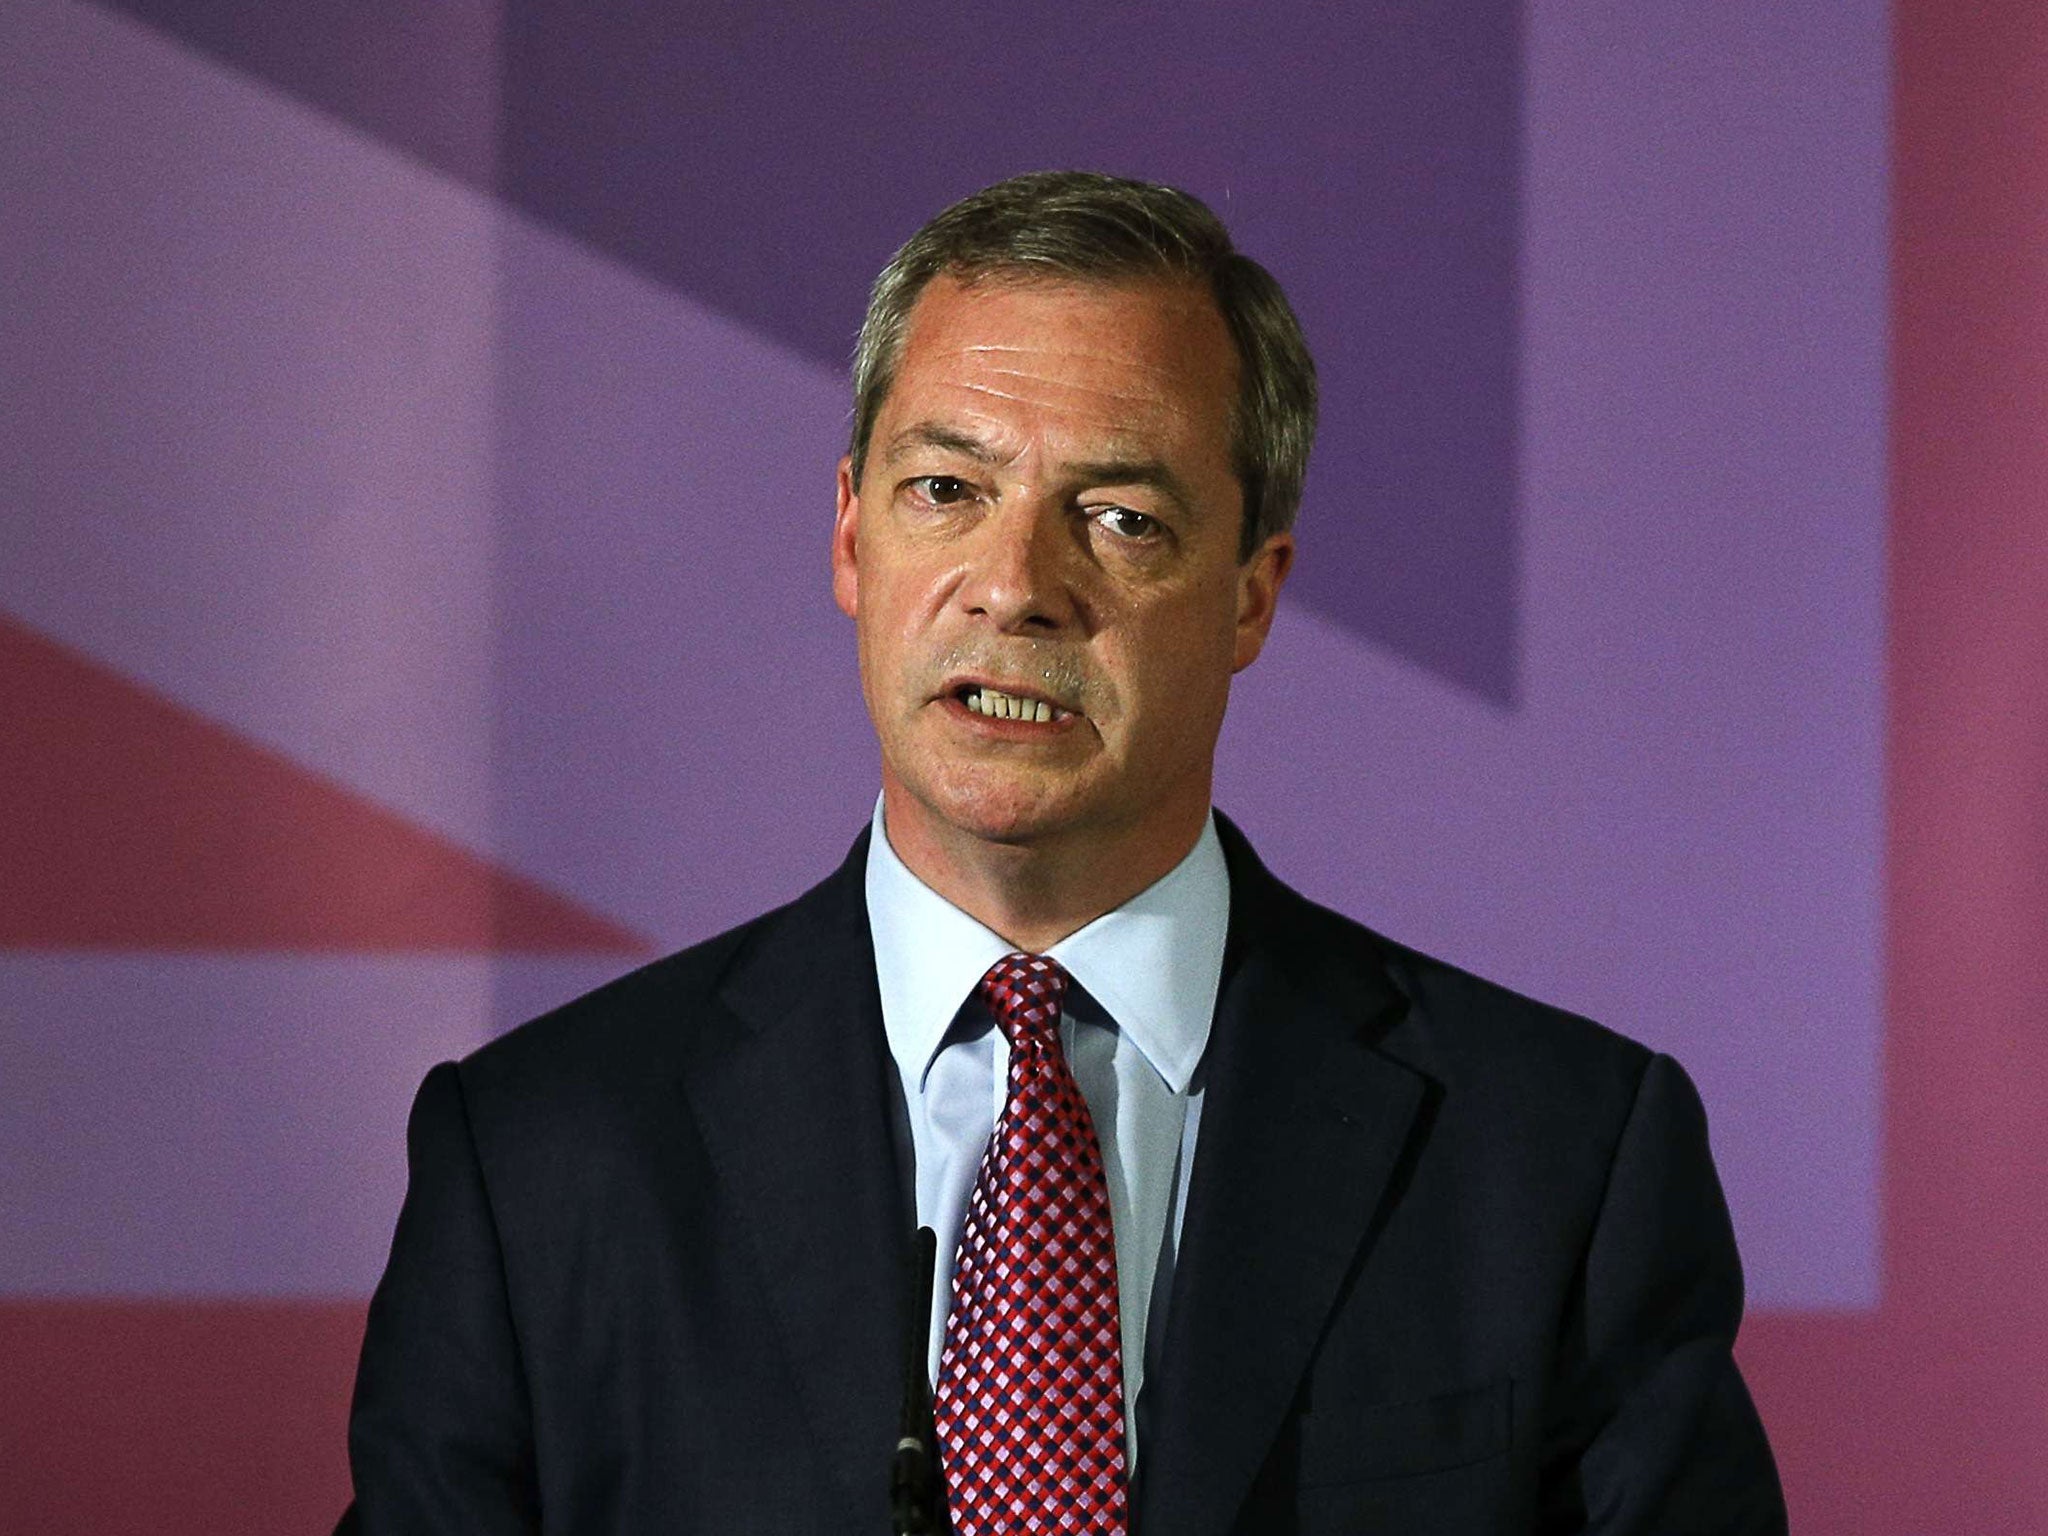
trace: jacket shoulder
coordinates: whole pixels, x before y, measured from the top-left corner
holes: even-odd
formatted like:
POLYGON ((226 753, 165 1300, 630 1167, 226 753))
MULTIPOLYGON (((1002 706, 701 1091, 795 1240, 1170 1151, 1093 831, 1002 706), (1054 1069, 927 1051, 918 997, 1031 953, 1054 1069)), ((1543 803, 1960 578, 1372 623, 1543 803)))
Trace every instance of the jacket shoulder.
POLYGON ((777 915, 772 911, 703 941, 640 966, 507 1031, 470 1054, 460 1064, 466 1078, 545 1074, 573 1066, 579 1059, 602 1057, 624 1047, 644 1045, 646 1035, 688 1025, 701 1014, 697 1004, 715 993, 719 979, 760 928, 777 915))
POLYGON ((1341 974, 1382 976, 1399 1001, 1370 1040, 1373 1050, 1417 1073, 1429 1087, 1433 1157, 1414 1176, 1424 1183, 1457 1169, 1463 1178, 1452 1204, 1488 1211, 1508 1231, 1528 1213, 1542 1213, 1534 1229, 1523 1232, 1524 1245, 1550 1242, 1565 1232, 1575 1244, 1589 1231, 1620 1146, 1662 1059, 1665 1079, 1683 1081, 1683 1071, 1644 1045, 1587 1017, 1522 994, 1303 899, 1298 915, 1305 940, 1319 946, 1341 974))
POLYGON ((1410 1003, 1414 1023, 1449 1060, 1468 1070, 1484 1066, 1507 1072, 1533 1072, 1612 1089, 1631 1097, 1654 1054, 1647 1046, 1593 1019, 1527 995, 1360 926, 1410 1003))
POLYGON ((1267 870, 1235 827, 1220 820, 1234 884, 1261 939, 1283 955, 1288 968, 1332 995, 1391 986, 1399 1005, 1378 1043, 1381 1049, 1447 1084, 1497 1085, 1505 1097, 1590 1108, 1596 1104, 1626 1109, 1655 1055, 1648 1047, 1590 1018, 1532 997, 1395 939, 1295 891, 1267 870))
POLYGON ((719 1033, 744 1027, 719 1001, 731 977, 764 952, 780 947, 806 950, 854 948, 865 939, 864 872, 866 837, 864 833, 837 872, 798 898, 710 938, 646 964, 522 1024, 477 1049, 458 1064, 465 1089, 473 1094, 559 1095, 572 1085, 667 1077, 689 1055, 719 1033))

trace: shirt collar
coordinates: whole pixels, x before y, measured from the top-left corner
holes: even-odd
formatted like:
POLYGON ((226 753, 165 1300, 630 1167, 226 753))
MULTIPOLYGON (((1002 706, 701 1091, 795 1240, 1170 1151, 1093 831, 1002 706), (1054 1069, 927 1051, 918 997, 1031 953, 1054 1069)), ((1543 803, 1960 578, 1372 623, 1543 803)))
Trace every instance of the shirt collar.
MULTIPOLYGON (((1191 851, 1169 873, 1124 904, 1098 918, 1047 950, 1104 1009, 1174 1092, 1185 1092, 1206 1046, 1218 992, 1229 913, 1229 876, 1211 815, 1191 851)), ((905 866, 888 843, 879 799, 873 817, 865 887, 886 1036, 905 1083, 921 1083, 959 1009, 991 965, 1015 947, 934 891, 905 866)))

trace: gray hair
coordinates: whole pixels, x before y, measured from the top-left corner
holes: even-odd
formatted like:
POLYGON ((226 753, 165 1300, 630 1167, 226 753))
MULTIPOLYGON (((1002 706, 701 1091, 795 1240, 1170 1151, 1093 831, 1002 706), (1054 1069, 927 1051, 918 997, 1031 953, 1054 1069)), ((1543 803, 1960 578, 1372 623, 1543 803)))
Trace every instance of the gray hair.
POLYGON ((862 474, 875 421, 893 383, 911 312, 926 286, 942 273, 967 281, 990 275, 1112 281, 1161 277, 1189 279, 1207 286, 1232 336, 1239 362, 1238 396, 1232 414, 1231 459, 1244 496, 1240 559, 1294 523, 1315 431, 1317 404, 1316 371, 1296 318, 1278 282, 1257 262, 1235 250, 1225 226, 1202 201, 1176 188, 1089 172, 1028 173, 994 184, 940 212, 901 247, 875 281, 854 356, 854 405, 850 455, 856 484, 862 474))

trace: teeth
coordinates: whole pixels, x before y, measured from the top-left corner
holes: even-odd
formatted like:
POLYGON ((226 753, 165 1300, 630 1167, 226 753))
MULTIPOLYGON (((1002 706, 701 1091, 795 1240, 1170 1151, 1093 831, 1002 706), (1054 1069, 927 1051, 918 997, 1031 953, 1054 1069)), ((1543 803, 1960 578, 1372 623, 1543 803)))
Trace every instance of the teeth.
POLYGON ((1037 723, 1050 723, 1054 714, 1054 707, 1043 701, 1026 699, 1006 694, 994 689, 983 687, 970 692, 966 699, 967 706, 973 711, 992 718, 1021 720, 1037 723))

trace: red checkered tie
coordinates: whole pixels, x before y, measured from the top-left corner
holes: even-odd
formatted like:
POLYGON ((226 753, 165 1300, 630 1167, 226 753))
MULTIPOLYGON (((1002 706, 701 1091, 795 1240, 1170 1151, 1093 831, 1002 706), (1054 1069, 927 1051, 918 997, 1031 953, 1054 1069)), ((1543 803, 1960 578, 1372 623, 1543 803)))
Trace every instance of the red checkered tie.
POLYGON ((1067 973, 1045 957, 1012 953, 989 969, 978 989, 1010 1043, 1007 1102, 982 1160, 956 1262, 955 1289, 934 1403, 954 1536, 1127 1532, 1126 1462, 1117 1276, 1105 1176, 1091 1116, 1062 1053, 1058 1030, 1067 973))

